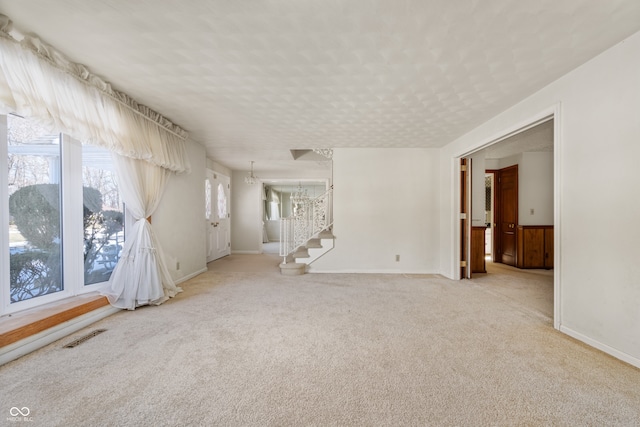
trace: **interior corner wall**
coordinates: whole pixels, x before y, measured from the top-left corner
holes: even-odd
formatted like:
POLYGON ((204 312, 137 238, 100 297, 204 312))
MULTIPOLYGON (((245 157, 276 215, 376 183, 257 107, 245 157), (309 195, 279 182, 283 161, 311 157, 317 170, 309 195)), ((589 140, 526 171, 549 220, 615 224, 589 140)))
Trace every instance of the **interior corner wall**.
POLYGON ((333 232, 336 237, 334 248, 311 265, 311 272, 371 272, 394 273, 437 273, 439 265, 438 230, 439 226, 438 207, 439 192, 438 171, 438 150, 426 149, 354 148, 339 148, 333 152, 334 216, 333 232), (400 255, 400 260, 396 262, 396 255, 400 255))
POLYGON ((245 183, 243 178, 247 175, 248 171, 232 171, 231 178, 231 205, 230 209, 231 219, 231 252, 242 254, 256 254, 261 252, 262 238, 262 211, 263 207, 262 194, 263 185, 259 182, 255 184, 251 185, 245 183))
POLYGON ((189 160, 191 164, 191 172, 182 174, 175 174, 171 176, 156 212, 152 215, 152 225, 157 236, 160 241, 167 265, 173 279, 179 282, 198 274, 206 269, 206 224, 204 216, 205 207, 204 190, 204 182, 206 174, 206 160, 204 147, 192 141, 187 141, 186 147, 189 160))
POLYGON ((640 149, 640 119, 640 33, 637 33, 441 149, 442 191, 452 193, 441 198, 441 273, 450 277, 455 275, 457 229, 455 191, 458 180, 455 159, 547 114, 555 114, 555 189, 556 303, 555 325, 564 332, 636 366, 640 366, 640 244, 640 229, 637 225, 640 200, 635 196, 640 185, 640 176, 636 172, 640 149))

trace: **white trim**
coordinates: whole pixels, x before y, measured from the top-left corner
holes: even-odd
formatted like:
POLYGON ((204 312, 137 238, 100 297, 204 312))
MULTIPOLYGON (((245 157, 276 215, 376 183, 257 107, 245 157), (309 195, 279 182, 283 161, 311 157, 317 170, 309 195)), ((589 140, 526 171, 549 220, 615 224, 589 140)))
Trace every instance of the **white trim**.
POLYGON ((309 265, 306 273, 319 274, 391 274, 404 275, 408 274, 433 275, 441 276, 443 279, 451 280, 453 279, 448 278, 437 271, 415 270, 385 270, 381 269, 373 270, 368 269, 364 270, 360 269, 329 270, 313 270, 309 265))
POLYGON ((70 320, 14 343, 0 348, 0 366, 43 347, 80 330, 92 324, 117 312, 122 310, 111 306, 104 306, 83 315, 70 320))
POLYGON ((560 103, 557 103, 552 106, 547 108, 527 119, 522 121, 499 132, 488 138, 486 138, 472 148, 453 156, 456 158, 466 157, 481 150, 510 137, 532 128, 538 125, 553 119, 560 108, 560 103))
POLYGON ((62 266, 64 291, 68 292, 70 296, 78 295, 84 283, 84 273, 83 250, 84 245, 83 212, 82 146, 82 144, 76 140, 65 134, 61 134, 61 157, 62 161, 61 176, 61 218, 63 254, 62 266))
POLYGON ((197 271, 183 277, 179 279, 174 280, 175 285, 182 283, 208 271, 207 267, 202 269, 197 271))
POLYGON ((616 358, 622 361, 630 364, 640 369, 640 359, 637 358, 593 339, 565 326, 560 326, 559 330, 569 336, 616 358))
POLYGON ((562 225, 561 206, 562 202, 561 191, 562 187, 561 160, 562 146, 563 142, 562 135, 561 103, 557 103, 554 107, 553 117, 554 121, 554 206, 554 303, 554 316, 553 320, 554 328, 559 330, 562 324, 561 295, 562 297, 561 286, 562 281, 561 277, 562 265, 561 237, 562 225))
POLYGON ((9 216, 8 195, 8 160, 8 142, 8 135, 7 116, 0 113, 0 213, 0 218, 7 219, 0 226, 0 270, 4 273, 0 275, 0 315, 5 313, 7 308, 10 306, 9 277, 5 272, 9 271, 10 267, 9 242, 9 235, 8 220, 9 216))
MULTIPOLYGON (((453 160, 454 164, 452 182, 454 213, 453 217, 457 217, 459 211, 460 187, 459 178, 460 172, 459 159, 468 156, 503 140, 547 121, 554 120, 554 317, 553 321, 555 329, 560 330, 562 323, 561 288, 561 272, 562 268, 561 259, 561 199, 560 195, 561 187, 561 151, 562 142, 561 103, 559 102, 534 115, 489 137, 482 140, 471 148, 454 155, 453 160)), ((454 250, 453 254, 454 278, 459 278, 459 274, 454 266, 460 262, 460 237, 459 228, 454 220, 454 250)))
POLYGON ((231 254, 261 254, 264 252, 260 251, 241 251, 233 250, 232 249, 231 254))

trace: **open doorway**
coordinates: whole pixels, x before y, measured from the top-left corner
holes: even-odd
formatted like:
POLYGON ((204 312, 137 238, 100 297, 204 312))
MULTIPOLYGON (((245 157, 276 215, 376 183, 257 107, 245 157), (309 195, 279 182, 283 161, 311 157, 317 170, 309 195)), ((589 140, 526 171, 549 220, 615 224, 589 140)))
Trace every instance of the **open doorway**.
POLYGON ((290 180, 292 179, 280 180, 275 179, 273 180, 263 180, 263 216, 263 225, 262 248, 262 253, 279 253, 280 237, 280 220, 291 216, 295 211, 297 204, 302 199, 307 199, 312 200, 324 194, 328 188, 328 181, 308 180, 290 180))
POLYGON ((518 293, 528 286, 535 287, 535 297, 522 298, 524 303, 555 319, 556 310, 554 260, 555 256, 554 221, 556 216, 555 195, 555 172, 554 149, 555 122, 552 116, 509 135, 465 156, 471 160, 473 166, 470 181, 472 229, 482 227, 482 246, 472 240, 479 233, 471 233, 471 238, 467 243, 469 248, 481 251, 486 263, 486 274, 474 274, 472 279, 489 283, 511 298, 517 298, 518 293), (504 199, 515 196, 515 201, 508 207, 504 199), (510 187, 504 187, 505 180, 509 181, 510 187))

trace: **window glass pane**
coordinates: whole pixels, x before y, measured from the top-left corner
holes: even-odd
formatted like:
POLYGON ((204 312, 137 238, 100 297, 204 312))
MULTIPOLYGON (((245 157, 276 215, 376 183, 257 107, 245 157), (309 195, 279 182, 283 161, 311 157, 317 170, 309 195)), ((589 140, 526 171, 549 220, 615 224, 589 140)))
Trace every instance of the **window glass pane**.
POLYGON ((224 187, 222 183, 218 184, 217 204, 218 218, 227 218, 227 198, 224 187))
POLYGON ((109 151, 99 147, 83 145, 83 192, 84 258, 84 279, 85 285, 103 282, 108 280, 120 256, 124 240, 124 215, 113 164, 109 151))
POLYGON ((207 178, 205 181, 205 217, 208 221, 211 217, 212 210, 211 191, 212 189, 210 180, 207 178))
POLYGON ((27 120, 13 116, 8 116, 8 183, 9 205, 10 301, 14 303, 57 292, 63 291, 62 270, 60 195, 60 136, 47 134, 42 128, 27 120))

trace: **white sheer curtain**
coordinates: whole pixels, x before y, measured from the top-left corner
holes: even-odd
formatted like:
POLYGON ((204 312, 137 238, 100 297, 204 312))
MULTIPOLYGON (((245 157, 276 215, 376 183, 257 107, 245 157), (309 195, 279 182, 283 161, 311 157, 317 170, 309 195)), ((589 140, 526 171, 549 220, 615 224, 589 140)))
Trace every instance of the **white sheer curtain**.
POLYGON ((115 307, 132 310, 139 306, 148 304, 157 305, 176 295, 181 289, 175 285, 165 264, 163 255, 151 225, 147 220, 157 208, 169 177, 170 172, 148 162, 114 155, 120 191, 127 210, 135 222, 127 236, 121 257, 112 274, 109 281, 101 291, 115 307))
POLYGON ((190 167, 184 145, 188 133, 158 113, 138 103, 127 95, 112 88, 110 84, 90 72, 85 66, 72 62, 36 37, 26 36, 19 42, 10 35, 12 24, 6 16, 0 14, 0 101, 5 109, 27 117, 35 118, 52 131, 68 133, 80 141, 104 147, 123 156, 145 160, 164 168, 177 172, 187 172, 190 167))
POLYGON ((83 142, 104 147, 117 154, 118 177, 120 189, 127 208, 136 221, 128 232, 122 256, 103 292, 114 306, 129 309, 146 304, 159 304, 181 291, 174 283, 164 263, 162 252, 150 223, 146 219, 156 210, 170 173, 188 172, 190 168, 185 145, 187 133, 158 113, 137 102, 124 93, 113 89, 110 84, 90 72, 85 66, 71 62, 60 53, 36 37, 24 36, 14 30, 8 17, 0 13, 0 111, 13 112, 36 120, 52 131, 66 133, 83 142))

